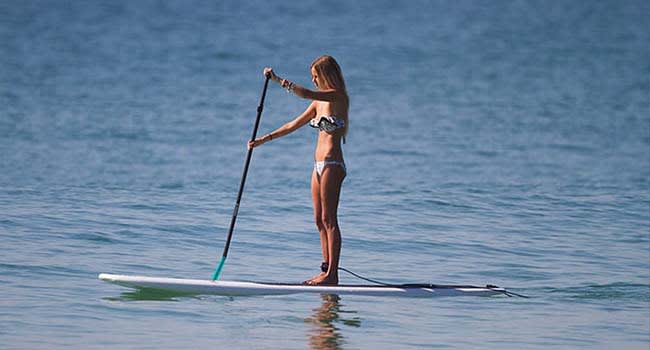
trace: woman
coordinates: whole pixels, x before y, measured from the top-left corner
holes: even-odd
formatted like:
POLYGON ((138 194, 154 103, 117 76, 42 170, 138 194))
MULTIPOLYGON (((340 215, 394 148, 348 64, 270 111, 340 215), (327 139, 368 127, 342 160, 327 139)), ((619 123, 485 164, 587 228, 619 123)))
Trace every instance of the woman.
POLYGON ((265 68, 264 74, 297 96, 313 101, 301 115, 268 134, 249 142, 248 147, 252 148, 286 135, 307 124, 317 129, 318 137, 315 153, 315 163, 311 178, 311 185, 315 222, 320 234, 323 262, 321 266, 321 273, 303 283, 311 285, 338 285, 338 270, 341 245, 341 235, 337 220, 337 212, 341 186, 346 174, 346 170, 340 141, 345 138, 349 126, 348 117, 349 101, 340 67, 332 57, 324 55, 318 58, 311 64, 311 78, 317 90, 313 91, 277 76, 271 68, 265 68))

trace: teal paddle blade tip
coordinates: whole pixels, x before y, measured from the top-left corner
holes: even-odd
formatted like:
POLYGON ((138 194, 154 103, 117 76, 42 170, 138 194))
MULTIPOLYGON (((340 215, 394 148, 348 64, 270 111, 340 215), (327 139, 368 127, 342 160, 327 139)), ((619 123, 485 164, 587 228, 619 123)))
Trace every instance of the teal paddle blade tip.
POLYGON ((225 262, 225 259, 222 257, 217 267, 213 273, 212 278, 213 281, 219 279, 220 274, 225 262))

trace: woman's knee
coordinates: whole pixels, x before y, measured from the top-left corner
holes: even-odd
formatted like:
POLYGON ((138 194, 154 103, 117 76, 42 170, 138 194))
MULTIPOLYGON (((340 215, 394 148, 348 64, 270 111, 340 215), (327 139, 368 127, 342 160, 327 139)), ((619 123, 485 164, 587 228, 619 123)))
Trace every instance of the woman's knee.
POLYGON ((320 218, 322 224, 325 229, 329 231, 332 230, 336 229, 338 226, 338 224, 336 216, 326 213, 324 213, 320 218))
POLYGON ((319 230, 321 230, 325 229, 325 225, 322 218, 322 215, 315 215, 315 216, 314 220, 316 225, 319 230))

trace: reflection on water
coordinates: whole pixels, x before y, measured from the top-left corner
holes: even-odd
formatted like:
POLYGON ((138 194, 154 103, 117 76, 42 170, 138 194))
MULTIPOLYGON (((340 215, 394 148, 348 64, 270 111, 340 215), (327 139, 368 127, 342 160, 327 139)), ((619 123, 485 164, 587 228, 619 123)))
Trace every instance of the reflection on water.
POLYGON ((178 301, 178 297, 189 297, 194 296, 193 294, 167 291, 162 290, 150 289, 134 289, 136 290, 121 293, 119 297, 107 297, 102 299, 109 301, 178 301))
POLYGON ((309 344, 311 349, 316 350, 336 350, 341 349, 344 342, 343 336, 337 326, 341 324, 345 326, 360 327, 361 321, 357 316, 351 315, 354 317, 344 318, 345 314, 356 314, 356 311, 347 311, 342 309, 339 295, 323 294, 321 297, 323 302, 319 308, 315 309, 313 316, 305 319, 305 322, 311 323, 313 327, 311 328, 309 336, 309 344))

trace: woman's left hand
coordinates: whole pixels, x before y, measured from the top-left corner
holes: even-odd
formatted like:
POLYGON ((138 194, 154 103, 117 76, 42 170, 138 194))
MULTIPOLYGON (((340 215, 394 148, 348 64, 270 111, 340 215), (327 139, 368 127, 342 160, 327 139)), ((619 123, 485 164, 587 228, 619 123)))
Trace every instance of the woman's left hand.
POLYGON ((262 138, 258 138, 253 141, 249 141, 248 144, 248 148, 249 150, 263 144, 268 141, 267 140, 266 137, 260 137, 262 138))

